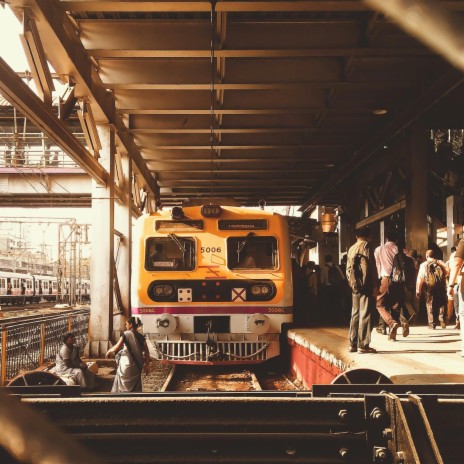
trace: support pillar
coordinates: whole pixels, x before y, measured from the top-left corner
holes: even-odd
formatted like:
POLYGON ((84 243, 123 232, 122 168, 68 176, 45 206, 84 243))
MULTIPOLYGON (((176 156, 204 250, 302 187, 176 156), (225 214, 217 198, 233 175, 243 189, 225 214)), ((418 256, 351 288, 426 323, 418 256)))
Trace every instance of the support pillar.
POLYGON ((114 170, 115 136, 109 125, 98 125, 97 128, 102 147, 100 154, 100 162, 109 174, 107 185, 101 185, 92 180, 92 237, 91 288, 92 292, 89 328, 89 344, 86 350, 86 354, 91 357, 104 357, 107 350, 111 345, 111 337, 113 330, 113 307, 114 245, 114 170))
POLYGON ((338 229, 339 245, 339 254, 340 260, 344 253, 345 254, 353 243, 354 242, 353 238, 353 234, 350 226, 344 215, 339 217, 338 229))
POLYGON ((427 134, 425 128, 419 125, 413 125, 410 130, 410 138, 409 151, 406 166, 410 183, 407 198, 405 215, 406 235, 406 248, 409 250, 414 249, 424 257, 428 246, 429 236, 428 238, 427 206, 428 194, 427 190, 428 182, 428 165, 427 142, 427 134))
POLYGON ((455 245, 462 236, 463 232, 462 201, 463 202, 461 195, 453 195, 446 198, 446 215, 447 237, 447 256, 449 257, 451 251, 451 247, 455 245))
POLYGON ((118 253, 115 265, 121 299, 122 307, 120 307, 117 315, 114 319, 114 331, 119 332, 125 330, 124 323, 130 316, 130 286, 131 282, 130 278, 131 274, 130 269, 131 262, 132 222, 132 202, 130 185, 131 175, 131 164, 130 159, 125 152, 121 156, 121 165, 123 173, 123 179, 119 186, 126 194, 121 204, 115 203, 115 228, 121 233, 120 237, 118 253))

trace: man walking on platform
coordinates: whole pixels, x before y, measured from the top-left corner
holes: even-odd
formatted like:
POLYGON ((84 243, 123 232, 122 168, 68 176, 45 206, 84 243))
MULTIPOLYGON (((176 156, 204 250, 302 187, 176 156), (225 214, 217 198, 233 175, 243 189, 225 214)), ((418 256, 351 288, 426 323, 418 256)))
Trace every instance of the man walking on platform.
POLYGON ((461 356, 464 356, 464 287, 462 280, 464 273, 464 239, 462 238, 459 242, 454 258, 450 263, 450 272, 448 290, 448 295, 453 297, 458 283, 459 285, 458 295, 459 307, 459 320, 463 322, 460 324, 461 346, 461 356))
POLYGON ((446 265, 443 261, 436 259, 433 249, 426 250, 426 260, 420 266, 417 278, 416 291, 417 297, 419 298, 423 289, 425 289, 425 294, 429 329, 434 329, 439 321, 442 328, 446 328, 445 315, 445 306, 447 305, 446 284, 446 276, 448 272, 446 265))
MULTIPOLYGON (((400 325, 398 321, 399 317, 398 299, 395 294, 391 277, 393 265, 393 260, 398 251, 396 243, 398 239, 396 231, 391 231, 386 234, 387 240, 385 244, 377 247, 374 253, 380 284, 379 294, 377 297, 377 309, 381 318, 378 331, 385 333, 385 324, 389 326, 388 340, 395 341, 397 330, 400 325)), ((403 322, 403 336, 406 337, 409 333, 409 326, 408 322, 403 322)))
POLYGON ((373 253, 369 242, 371 238, 371 231, 369 227, 364 227, 356 231, 357 242, 348 250, 346 273, 347 280, 352 290, 352 308, 349 335, 350 342, 349 351, 361 353, 376 353, 376 350, 370 346, 371 336, 371 316, 374 305, 374 299, 378 292, 378 281, 373 253))

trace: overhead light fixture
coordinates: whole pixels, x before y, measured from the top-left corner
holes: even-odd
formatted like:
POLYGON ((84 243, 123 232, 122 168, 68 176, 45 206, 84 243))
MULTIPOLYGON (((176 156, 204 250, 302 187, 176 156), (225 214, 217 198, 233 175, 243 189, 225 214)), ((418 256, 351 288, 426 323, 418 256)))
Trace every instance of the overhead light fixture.
POLYGON ((330 233, 335 232, 337 225, 337 220, 334 208, 332 207, 323 207, 321 218, 321 223, 322 231, 325 233, 330 233))
POLYGON ((375 115, 384 115, 388 113, 388 110, 385 108, 378 108, 376 109, 375 109, 371 112, 375 115))
POLYGON ((81 99, 80 104, 80 110, 76 111, 84 134, 84 136, 89 150, 93 151, 95 158, 99 158, 99 152, 102 148, 98 133, 97 126, 94 119, 90 104, 84 99, 81 99))

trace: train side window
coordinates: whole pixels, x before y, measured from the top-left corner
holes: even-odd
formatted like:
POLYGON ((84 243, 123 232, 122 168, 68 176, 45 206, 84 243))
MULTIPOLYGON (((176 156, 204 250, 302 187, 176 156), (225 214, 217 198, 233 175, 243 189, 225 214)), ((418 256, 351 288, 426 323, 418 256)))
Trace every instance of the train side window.
POLYGON ((277 241, 275 237, 265 236, 257 237, 249 233, 246 237, 231 237, 227 239, 227 247, 228 265, 229 269, 276 269, 278 265, 277 241))
POLYGON ((191 237, 180 237, 172 233, 165 237, 151 237, 146 240, 145 263, 145 268, 149 271, 180 271, 193 270, 195 267, 196 245, 195 240, 191 237))
POLYGON ((0 279, 0 289, 5 289, 6 287, 6 279, 2 279, 4 278, 0 279))

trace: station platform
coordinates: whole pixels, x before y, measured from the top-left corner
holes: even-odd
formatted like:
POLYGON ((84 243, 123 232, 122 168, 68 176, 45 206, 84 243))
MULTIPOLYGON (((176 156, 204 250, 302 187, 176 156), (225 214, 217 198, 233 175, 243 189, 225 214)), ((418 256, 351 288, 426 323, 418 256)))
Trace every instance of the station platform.
POLYGON ((348 327, 322 327, 290 329, 288 333, 288 340, 290 348, 290 368, 293 375, 309 389, 315 384, 329 384, 340 374, 353 369, 368 369, 379 372, 387 377, 395 384, 464 383, 464 358, 460 356, 460 340, 459 331, 452 328, 430 330, 427 326, 411 326, 409 337, 403 337, 400 328, 395 342, 389 341, 386 336, 373 331, 370 345, 378 351, 373 354, 349 353, 348 327))

